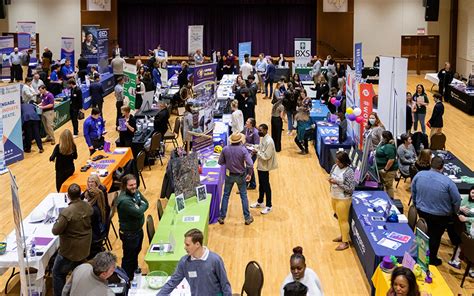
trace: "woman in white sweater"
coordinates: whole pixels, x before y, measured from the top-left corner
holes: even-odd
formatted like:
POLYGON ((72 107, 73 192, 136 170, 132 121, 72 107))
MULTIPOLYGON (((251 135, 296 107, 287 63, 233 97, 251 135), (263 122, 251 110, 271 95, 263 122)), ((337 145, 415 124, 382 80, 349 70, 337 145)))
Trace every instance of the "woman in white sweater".
POLYGON ((238 101, 234 99, 231 103, 231 108, 232 112, 231 117, 231 132, 234 133, 242 133, 244 129, 244 119, 242 111, 238 109, 238 101))
POLYGON ((305 260, 302 247, 297 247, 293 248, 293 254, 290 258, 290 265, 291 271, 285 279, 281 287, 280 295, 283 296, 285 295, 285 286, 290 283, 299 282, 307 287, 307 296, 320 296, 324 295, 323 293, 321 284, 319 279, 315 272, 311 269, 306 267, 305 260))

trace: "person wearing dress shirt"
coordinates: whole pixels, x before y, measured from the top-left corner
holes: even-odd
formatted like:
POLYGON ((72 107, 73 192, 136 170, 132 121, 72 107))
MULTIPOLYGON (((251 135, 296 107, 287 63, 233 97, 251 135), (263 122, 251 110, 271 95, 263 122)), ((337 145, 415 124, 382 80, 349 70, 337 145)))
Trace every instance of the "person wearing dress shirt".
POLYGON ((266 71, 267 63, 265 58, 264 60, 264 54, 262 53, 260 53, 258 58, 255 64, 255 67, 258 78, 258 92, 262 92, 263 94, 264 88, 264 78, 263 80, 266 71))
POLYGON ((22 72, 21 61, 22 53, 19 52, 18 47, 15 47, 13 52, 10 54, 9 59, 11 68, 10 69, 10 83, 13 83, 15 79, 18 83, 22 81, 22 72))
POLYGON ((135 131, 136 131, 136 121, 133 115, 130 114, 130 107, 128 106, 122 106, 121 108, 122 116, 119 120, 120 123, 118 128, 119 132, 119 138, 120 146, 123 147, 131 147, 135 131))
POLYGON ((114 46, 112 53, 112 58, 115 58, 117 56, 123 57, 123 53, 122 48, 121 49, 118 43, 114 46))
POLYGON ((105 127, 104 121, 100 115, 100 111, 96 108, 92 108, 91 115, 84 121, 83 130, 84 136, 91 155, 97 150, 103 149, 104 141, 105 127))
POLYGON ((68 79, 74 78, 75 74, 73 66, 72 67, 70 59, 66 59, 65 64, 62 66, 61 71, 61 78, 65 81, 70 80, 68 79))
POLYGON ((196 65, 198 65, 203 64, 204 60, 204 57, 202 53, 201 49, 197 49, 193 57, 196 65))

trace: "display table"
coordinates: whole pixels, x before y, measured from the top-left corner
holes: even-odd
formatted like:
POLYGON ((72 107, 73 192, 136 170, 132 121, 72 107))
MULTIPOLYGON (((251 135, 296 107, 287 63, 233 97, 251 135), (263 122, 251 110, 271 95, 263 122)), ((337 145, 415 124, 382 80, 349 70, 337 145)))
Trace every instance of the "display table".
MULTIPOLYGON (((35 238, 35 250, 44 253, 41 255, 31 257, 27 250, 29 267, 33 268, 37 270, 37 278, 38 280, 44 277, 46 268, 50 259, 55 253, 59 246, 59 241, 58 237, 52 234, 52 228, 55 223, 47 223, 43 222, 35 223, 30 223, 31 219, 32 213, 46 213, 51 209, 66 208, 68 202, 65 198, 65 193, 49 193, 23 221, 24 232, 27 246, 30 246, 32 238, 35 238)), ((12 231, 7 237, 7 250, 5 254, 0 256, 0 274, 5 273, 8 269, 13 267, 12 277, 16 267, 19 267, 18 256, 15 231, 12 231)), ((52 216, 57 217, 58 210, 53 210, 52 216)))
MULTIPOLYGON (((111 93, 114 89, 115 85, 114 84, 114 77, 112 73, 104 73, 100 74, 100 82, 102 86, 104 93, 104 97, 111 93)), ((87 109, 91 107, 91 98, 89 90, 89 86, 86 84, 81 84, 80 88, 81 88, 83 100, 83 109, 87 109)))
MULTIPOLYGON (((431 91, 434 86, 439 84, 439 82, 438 73, 426 73, 424 79, 430 81, 432 84, 431 89, 431 91)), ((452 82, 458 84, 463 82, 459 80, 454 78, 452 82)))
MULTIPOLYGON (((425 292, 433 296, 445 296, 454 295, 447 284, 437 267, 430 265, 429 270, 430 270, 433 281, 431 284, 426 283, 420 280, 417 280, 420 292, 425 292)), ((390 284, 391 274, 383 272, 380 267, 378 267, 372 277, 372 283, 375 289, 375 296, 386 296, 390 288, 390 284)))
MULTIPOLYGON (((103 155, 108 157, 91 163, 97 166, 97 169, 107 169, 108 175, 104 177, 100 177, 101 182, 109 191, 112 186, 113 182, 113 174, 117 169, 126 165, 133 157, 131 148, 116 148, 114 152, 108 153, 101 150, 94 153, 90 158, 91 159, 96 156, 103 155)), ((66 192, 69 186, 74 183, 78 184, 83 192, 87 189, 87 180, 91 173, 96 171, 93 167, 89 168, 86 172, 81 172, 80 169, 82 165, 78 165, 73 175, 64 182, 61 187, 60 192, 66 192)))
MULTIPOLYGON (((129 295, 152 296, 156 296, 160 289, 153 289, 149 288, 145 278, 147 276, 143 275, 142 278, 141 282, 141 286, 139 289, 135 290, 129 290, 129 295)), ((190 287, 188 282, 185 277, 180 284, 175 288, 169 296, 191 296, 191 292, 190 287)), ((167 281, 171 278, 169 277, 171 276, 167 277, 167 281)))
POLYGON ((328 105, 322 104, 320 100, 312 100, 312 108, 310 111, 310 117, 312 121, 312 122, 325 121, 328 117, 328 115, 330 112, 327 106, 328 105))
POLYGON ((176 201, 175 194, 172 194, 165 209, 149 248, 145 256, 145 261, 148 265, 149 272, 157 270, 163 271, 169 274, 173 274, 179 261, 186 253, 183 247, 184 235, 190 229, 196 228, 202 231, 204 235, 204 245, 207 245, 208 233, 208 226, 210 206, 212 198, 209 193, 206 200, 198 203, 196 197, 192 197, 185 200, 185 209, 178 214, 175 209, 176 201), (158 252, 150 252, 151 246, 161 242, 169 242, 170 235, 171 233, 176 244, 175 249, 173 253, 166 253, 162 255, 158 252), (196 216, 200 219, 195 222, 183 222, 183 217, 196 216))
POLYGON ((338 148, 346 149, 350 149, 355 144, 351 137, 347 137, 346 141, 342 143, 335 141, 333 136, 320 136, 318 142, 320 145, 320 154, 318 154, 319 161, 321 166, 328 172, 330 171, 331 167, 329 163, 330 153, 330 149, 340 149, 338 148))
MULTIPOLYGON (((461 176, 468 176, 466 177, 474 178, 474 174, 472 170, 468 167, 452 153, 448 151, 433 151, 432 153, 437 156, 441 156, 442 158, 447 157, 444 161, 444 169, 443 173, 449 175, 453 175, 460 180, 461 176)), ((462 182, 458 183, 455 182, 455 184, 458 189, 460 194, 469 194, 470 189, 474 184, 470 184, 466 182, 462 182)))
POLYGON ((373 274, 382 260, 384 256, 395 256, 401 262, 405 252, 408 252, 412 257, 416 259, 416 248, 414 247, 415 239, 414 233, 406 223, 388 223, 384 221, 374 221, 371 217, 378 216, 383 216, 383 211, 385 207, 382 203, 393 203, 385 191, 354 191, 349 219, 350 223, 350 236, 365 274, 369 282, 372 278, 373 274), (411 237, 407 243, 402 243, 394 250, 377 243, 383 239, 387 239, 387 235, 394 232, 411 237), (362 198, 362 194, 368 195, 366 198, 362 198))
POLYGON ((131 146, 133 157, 136 158, 139 152, 143 150, 146 142, 150 139, 153 134, 154 130, 154 128, 153 127, 149 127, 145 130, 140 132, 136 131, 132 140, 132 146, 131 146))
POLYGON ((286 81, 289 81, 290 77, 290 68, 288 67, 276 67, 275 72, 275 81, 277 81, 281 78, 284 77, 286 81))
POLYGON ((474 115, 474 90, 468 91, 464 84, 451 84, 446 87, 446 100, 452 105, 470 115, 474 115))

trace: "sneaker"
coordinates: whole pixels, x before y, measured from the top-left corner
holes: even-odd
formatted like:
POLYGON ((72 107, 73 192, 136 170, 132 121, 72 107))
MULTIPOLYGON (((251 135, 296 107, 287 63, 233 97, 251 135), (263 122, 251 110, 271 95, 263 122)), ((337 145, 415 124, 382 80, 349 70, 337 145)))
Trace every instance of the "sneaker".
POLYGON ((305 155, 308 153, 306 151, 302 150, 297 153, 301 155, 305 155))
POLYGON ((263 215, 270 213, 272 211, 272 207, 265 207, 261 212, 261 214, 265 214, 263 215))
POLYGON ((224 225, 224 218, 220 217, 218 219, 218 223, 222 225, 223 223, 224 225))
POLYGON ((73 135, 73 137, 74 139, 80 137, 77 135, 73 135))
POLYGON ((474 278, 474 268, 471 268, 469 271, 469 276, 473 278, 474 278))
POLYGON ((456 260, 451 260, 447 263, 454 268, 459 269, 461 269, 461 262, 456 260))
POLYGON ((264 207, 264 203, 261 203, 257 202, 255 203, 251 205, 250 204, 250 208, 262 208, 264 207))
POLYGON ((43 153, 44 151, 44 149, 40 149, 39 152, 39 153, 43 153))
POLYGON ((254 219, 251 215, 249 218, 245 220, 245 225, 250 225, 254 220, 254 219))

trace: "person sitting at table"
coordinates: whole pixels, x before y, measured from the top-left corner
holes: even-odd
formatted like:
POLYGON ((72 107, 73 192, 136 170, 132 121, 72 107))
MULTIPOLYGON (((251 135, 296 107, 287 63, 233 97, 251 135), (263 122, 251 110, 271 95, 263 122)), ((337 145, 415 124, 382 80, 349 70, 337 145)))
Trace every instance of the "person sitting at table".
MULTIPOLYGON (((248 118, 245 124, 244 133, 246 138, 245 145, 251 145, 251 146, 260 144, 260 139, 258 130, 256 127, 256 120, 253 118, 248 118)), ((252 175, 251 179, 247 184, 247 189, 251 190, 256 188, 255 174, 253 172, 252 175)), ((257 158, 257 154, 252 154, 252 160, 255 164, 257 158)))
POLYGON ((311 137, 312 129, 311 127, 312 123, 310 118, 309 113, 304 110, 300 110, 295 116, 295 119, 297 123, 297 134, 294 140, 298 147, 301 151, 297 153, 304 155, 308 153, 308 142, 311 137))
POLYGON ((134 135, 135 132, 137 127, 136 122, 134 116, 130 114, 130 107, 128 106, 122 106, 121 109, 122 114, 122 118, 119 119, 119 124, 118 128, 119 132, 119 139, 120 147, 131 147, 134 135))
POLYGON ((158 106, 159 111, 157 114, 154 118, 154 130, 155 134, 157 132, 164 136, 168 130, 170 114, 167 105, 163 101, 159 101, 158 106))
POLYGON ((422 171, 416 174, 412 181, 411 188, 413 203, 418 211, 418 215, 426 221, 428 229, 430 257, 429 261, 431 265, 437 266, 442 264, 442 260, 437 257, 442 236, 447 228, 451 242, 455 245, 459 242, 459 238, 455 234, 452 225, 452 215, 458 213, 461 201, 461 197, 455 183, 447 176, 443 175, 444 163, 442 158, 435 156, 431 162, 431 171, 422 171))
POLYGON ((104 139, 103 135, 105 134, 105 125, 100 113, 99 109, 95 108, 92 108, 91 114, 84 122, 83 127, 83 131, 86 142, 89 150, 91 156, 96 150, 102 150, 104 145, 104 139))
POLYGON ((375 149, 379 144, 382 140, 382 134, 385 129, 376 112, 372 112, 369 116, 369 118, 366 124, 365 125, 365 130, 363 135, 364 139, 364 143, 366 141, 369 135, 371 135, 371 140, 369 143, 369 149, 370 151, 374 151, 375 149))
POLYGON ((85 200, 92 206, 93 210, 93 214, 91 218, 92 234, 92 242, 90 248, 90 253, 88 259, 93 258, 97 254, 105 250, 103 246, 104 245, 103 240, 107 234, 107 230, 109 222, 110 207, 106 201, 107 198, 102 191, 98 188, 91 187, 84 194, 85 200))
POLYGON ((91 261, 82 264, 75 268, 68 282, 64 288, 61 296, 80 295, 93 295, 114 296, 115 294, 111 288, 108 285, 107 279, 111 277, 115 270, 117 257, 112 253, 108 251, 97 254, 91 261))
POLYGON ((412 140, 410 134, 402 134, 400 138, 401 138, 402 144, 397 148, 397 152, 400 172, 405 176, 410 176, 410 167, 415 164, 417 157, 415 149, 412 144, 412 140))
POLYGON ((101 114, 102 114, 102 110, 104 99, 104 92, 103 87, 100 81, 100 76, 97 72, 97 74, 94 74, 92 83, 90 83, 89 92, 90 92, 91 100, 91 107, 94 108, 98 108, 101 114))
POLYGON ((431 169, 431 162, 432 154, 430 149, 424 149, 422 150, 421 150, 419 155, 414 165, 415 165, 416 170, 417 172, 422 171, 426 171, 431 169))
POLYGON ((290 259, 290 272, 284 280, 280 290, 280 295, 284 296, 284 287, 289 283, 296 281, 301 283, 308 288, 308 295, 315 296, 323 295, 322 285, 319 278, 315 272, 311 268, 307 267, 305 262, 305 258, 303 254, 303 247, 298 246, 293 249, 293 253, 290 259))
MULTIPOLYGON (((400 266, 394 269, 392 273, 391 278, 390 288, 386 295, 389 296, 421 296, 419 289, 415 276, 411 269, 406 267, 400 266)), ((424 292, 423 295, 427 295, 424 292)))
POLYGON ((389 131, 384 131, 382 134, 382 139, 381 143, 377 147, 375 153, 375 158, 376 166, 379 172, 379 175, 384 186, 384 188, 388 195, 393 199, 394 195, 393 182, 395 178, 396 172, 398 168, 398 163, 396 160, 396 151, 395 142, 392 133, 389 131))
POLYGON ((242 111, 238 109, 239 103, 236 99, 231 102, 231 112, 232 110, 231 118, 231 122, 230 126, 231 130, 231 134, 234 133, 239 133, 243 131, 244 129, 244 117, 242 111))
POLYGON ((182 281, 185 278, 189 284, 192 295, 213 295, 232 296, 232 291, 230 283, 227 276, 223 260, 219 255, 209 250, 207 247, 203 246, 204 236, 200 230, 194 228, 187 231, 184 236, 184 248, 187 254, 180 259, 174 273, 166 283, 159 291, 157 296, 169 296, 173 291, 182 281))
MULTIPOLYGON (((89 254, 92 236, 91 217, 93 213, 92 207, 86 202, 80 199, 81 191, 79 184, 72 183, 68 188, 67 196, 70 201, 67 207, 60 212, 58 217, 52 228, 52 234, 59 237, 59 250, 54 262, 52 270, 53 284, 53 296, 61 296, 66 280, 67 275, 76 267, 82 263, 87 258, 89 254)), ((72 141, 72 134, 70 133, 72 141)))
POLYGON ((37 113, 35 106, 32 104, 27 104, 23 103, 21 106, 21 111, 22 125, 24 133, 24 153, 31 153, 32 140, 34 139, 39 150, 39 153, 43 153, 44 151, 40 134, 40 117, 37 113))
MULTIPOLYGON (((460 221, 465 223, 466 231, 469 235, 474 235, 474 186, 471 186, 468 197, 462 199, 459 211, 458 217, 460 221)), ((448 264, 457 269, 461 269, 461 262, 460 258, 461 248, 459 247, 455 247, 453 259, 448 262, 448 264)), ((469 273, 470 277, 474 277, 474 267, 471 267, 469 273)))
POLYGON ((203 64, 204 61, 204 57, 202 53, 201 49, 197 49, 193 57, 195 64, 198 65, 203 64))
POLYGON ((329 104, 329 91, 330 89, 328 84, 324 75, 320 75, 318 78, 318 82, 312 90, 316 91, 316 99, 327 105, 329 104))
POLYGON ((59 193, 62 185, 69 177, 73 175, 75 170, 74 161, 78 157, 76 145, 75 145, 72 133, 69 129, 65 129, 61 134, 59 139, 59 143, 55 146, 49 160, 52 162, 55 161, 56 181, 56 188, 59 193))
POLYGON ((65 61, 64 65, 61 68, 61 77, 64 81, 68 81, 70 79, 74 79, 75 74, 76 74, 72 65, 71 66, 71 61, 68 57, 65 61))
POLYGON ((336 162, 333 166, 330 172, 330 176, 328 180, 330 184, 330 190, 332 198, 332 206, 333 210, 336 214, 338 221, 341 235, 334 239, 333 242, 338 242, 340 243, 336 249, 336 251, 341 251, 349 248, 349 243, 350 239, 349 234, 349 214, 352 201, 352 194, 355 188, 354 171, 351 167, 351 161, 346 151, 338 151, 336 154, 336 162))

